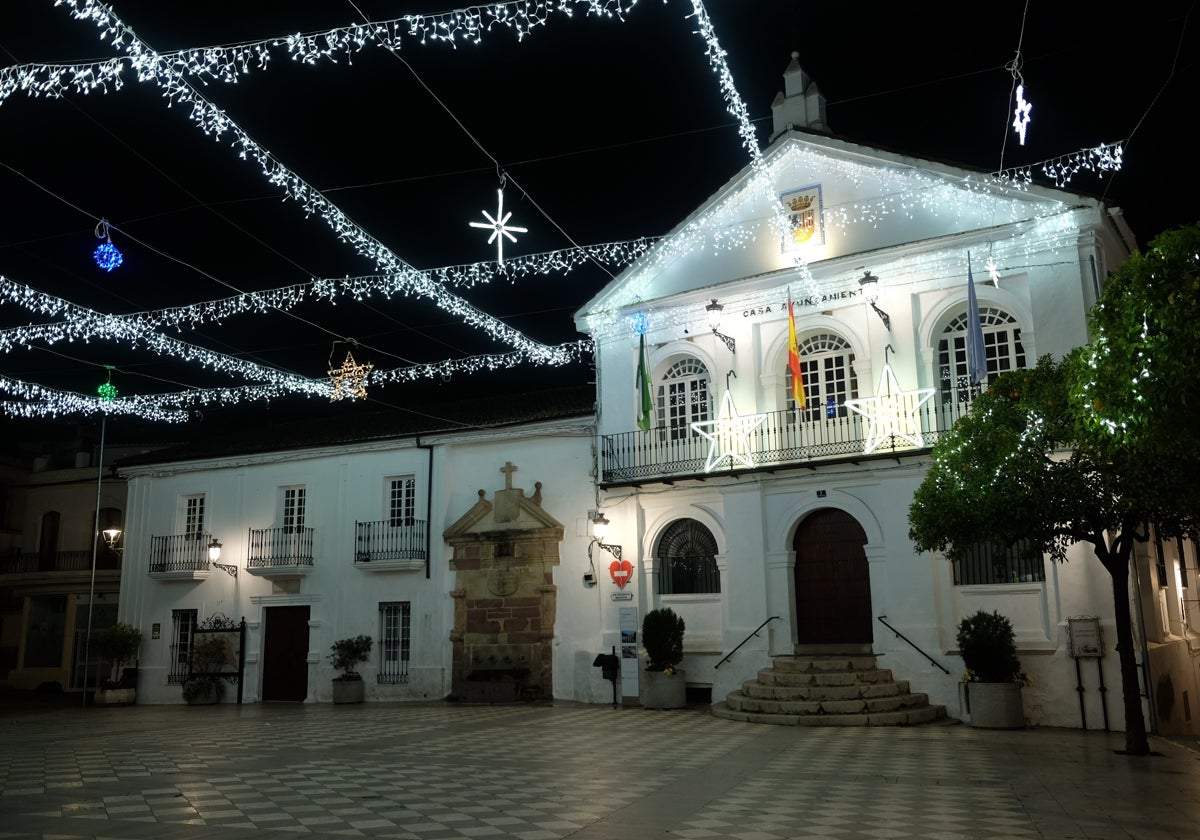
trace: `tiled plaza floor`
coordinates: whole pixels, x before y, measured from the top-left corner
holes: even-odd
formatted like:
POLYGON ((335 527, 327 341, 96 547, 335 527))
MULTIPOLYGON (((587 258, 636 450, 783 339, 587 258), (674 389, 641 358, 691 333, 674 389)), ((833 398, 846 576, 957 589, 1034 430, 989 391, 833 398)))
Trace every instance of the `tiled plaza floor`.
POLYGON ((1124 745, 1121 735, 1067 730, 983 731, 960 725, 869 729, 775 727, 718 720, 697 709, 669 712, 561 703, 552 706, 360 705, 74 708, 40 711, 0 709, 0 838, 172 838, 271 838, 371 837, 440 840, 483 838, 530 840, 640 840, 644 838, 771 840, 790 838, 953 840, 957 838, 1200 838, 1200 754, 1156 737, 1157 757, 1129 758, 1114 753, 1124 745))

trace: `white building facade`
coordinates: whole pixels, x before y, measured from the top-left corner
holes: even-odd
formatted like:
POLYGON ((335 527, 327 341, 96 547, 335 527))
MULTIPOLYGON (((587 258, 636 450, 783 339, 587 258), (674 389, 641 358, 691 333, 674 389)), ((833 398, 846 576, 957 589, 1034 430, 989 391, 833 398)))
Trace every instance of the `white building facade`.
MULTIPOLYGON (((193 634, 214 622, 246 623, 242 702, 267 700, 329 702, 335 670, 327 658, 334 641, 363 634, 374 639, 370 660, 357 669, 365 681, 367 700, 425 700, 446 698, 454 693, 455 572, 443 533, 477 505, 509 487, 549 519, 566 523, 547 585, 558 598, 556 636, 546 645, 555 696, 603 700, 609 689, 585 652, 597 653, 599 617, 595 594, 580 583, 589 541, 587 511, 594 508, 591 399, 578 417, 486 430, 388 437, 326 446, 281 447, 251 455, 163 456, 121 469, 129 482, 129 506, 122 578, 121 618, 144 629, 139 664, 138 703, 179 703, 193 634), (207 548, 220 542, 220 556, 213 562, 207 548)), ((238 685, 230 679, 223 702, 234 702, 238 685)), ((510 635, 520 617, 498 618, 510 635)))
MULTIPOLYGON (((743 170, 576 314, 577 325, 597 343, 601 505, 633 568, 635 600, 642 611, 668 605, 686 620, 685 661, 689 684, 706 686, 717 703, 781 654, 870 649, 897 675, 957 717, 962 666, 954 644, 958 622, 978 609, 998 610, 1014 622, 1022 666, 1033 681, 1024 691, 1025 716, 1035 723, 1063 726, 1122 726, 1111 590, 1105 570, 1081 547, 1065 566, 981 557, 956 567, 943 557, 915 553, 908 537, 907 509, 928 465, 930 447, 979 393, 968 377, 969 267, 984 339, 988 377, 1034 364, 1041 355, 1060 357, 1088 339, 1086 313, 1099 295, 1104 276, 1128 256, 1134 243, 1121 217, 1094 199, 1055 190, 1019 186, 958 168, 863 147, 825 134, 820 95, 793 60, 775 108, 775 136, 758 166, 743 170), (1069 618, 1097 618, 1104 645, 1100 658, 1072 659, 1069 618), (792 397, 788 300, 792 305, 806 406, 792 397)), ((605 640, 617 638, 619 615, 611 608, 603 615, 605 640)))

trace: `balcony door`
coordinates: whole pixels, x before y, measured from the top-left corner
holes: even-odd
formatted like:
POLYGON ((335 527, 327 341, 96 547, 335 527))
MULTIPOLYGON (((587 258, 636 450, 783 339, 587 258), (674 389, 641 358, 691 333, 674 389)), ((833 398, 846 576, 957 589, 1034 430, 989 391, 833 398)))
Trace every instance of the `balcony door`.
POLYGON ((866 534, 855 518, 844 511, 830 508, 816 511, 805 518, 796 531, 794 538, 797 644, 871 644, 873 637, 869 566, 865 552, 866 534))
POLYGON ((265 623, 261 689, 263 701, 303 702, 307 695, 310 606, 265 607, 265 623))

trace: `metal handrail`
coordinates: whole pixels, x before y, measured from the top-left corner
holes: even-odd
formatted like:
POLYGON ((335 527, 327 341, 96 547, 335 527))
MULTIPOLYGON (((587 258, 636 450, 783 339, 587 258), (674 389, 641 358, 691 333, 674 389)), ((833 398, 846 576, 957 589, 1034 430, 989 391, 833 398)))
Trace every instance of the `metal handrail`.
POLYGON ((752 638, 757 636, 759 631, 771 621, 779 619, 779 616, 772 616, 767 619, 732 650, 721 660, 714 666, 714 670, 720 667, 720 665, 729 660, 737 650, 745 644, 752 638))
POLYGON ((878 620, 891 630, 896 636, 902 639, 922 655, 931 663, 948 675, 951 672, 924 651, 894 627, 886 621, 887 616, 877 616, 878 620))

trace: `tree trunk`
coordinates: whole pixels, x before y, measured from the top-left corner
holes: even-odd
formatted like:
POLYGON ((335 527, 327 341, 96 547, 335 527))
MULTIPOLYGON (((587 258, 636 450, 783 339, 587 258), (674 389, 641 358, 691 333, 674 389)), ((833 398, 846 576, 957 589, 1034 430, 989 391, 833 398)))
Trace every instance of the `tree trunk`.
POLYGON ((1125 732, 1125 753, 1131 755, 1148 755, 1150 751, 1141 702, 1139 682, 1134 646, 1129 580, 1132 545, 1118 542, 1119 548, 1101 559, 1112 580, 1112 584, 1117 642, 1116 648, 1119 656, 1124 708, 1125 732))

